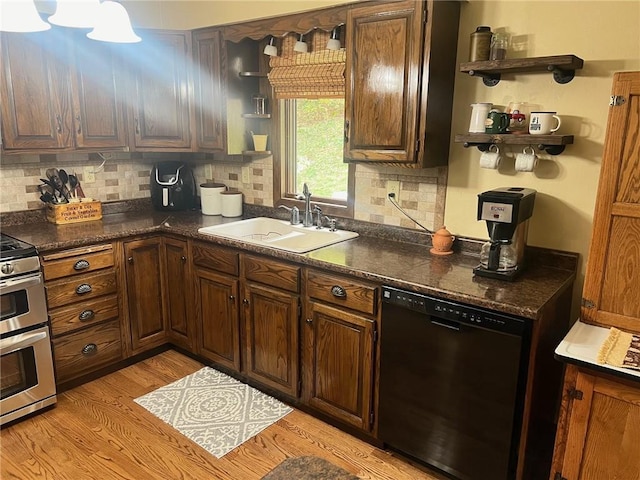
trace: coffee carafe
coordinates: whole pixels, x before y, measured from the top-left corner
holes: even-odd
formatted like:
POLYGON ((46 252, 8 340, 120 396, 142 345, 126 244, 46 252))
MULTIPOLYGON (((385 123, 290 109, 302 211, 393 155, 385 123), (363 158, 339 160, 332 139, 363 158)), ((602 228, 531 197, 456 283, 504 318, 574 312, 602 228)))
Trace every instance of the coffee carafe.
POLYGON ((522 271, 528 224, 533 211, 536 190, 527 188, 515 187, 504 187, 484 192, 478 195, 478 202, 477 219, 486 221, 490 240, 481 247, 480 265, 473 270, 476 275, 507 280, 513 280, 522 271))

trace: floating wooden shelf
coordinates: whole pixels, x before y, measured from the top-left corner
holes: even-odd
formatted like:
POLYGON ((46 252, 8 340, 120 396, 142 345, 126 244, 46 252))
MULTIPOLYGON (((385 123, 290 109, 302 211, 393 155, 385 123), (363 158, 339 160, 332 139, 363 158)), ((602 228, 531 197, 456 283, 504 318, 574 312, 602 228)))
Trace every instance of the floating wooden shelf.
POLYGON ((241 71, 240 73, 239 71, 239 76, 244 77, 251 77, 266 78, 267 74, 261 72, 253 71, 241 71))
POLYGON ((553 134, 547 135, 515 134, 492 134, 468 133, 466 134, 456 134, 455 138, 455 142, 463 144, 465 148, 476 146, 479 150, 484 151, 488 150, 491 145, 530 145, 546 152, 551 155, 557 155, 563 152, 566 145, 573 144, 574 135, 557 135, 553 134))
POLYGON ((272 152, 270 151, 254 151, 246 150, 248 151, 243 151, 242 154, 246 156, 266 156, 271 155, 272 152))
POLYGON ((271 118, 271 114, 242 114, 243 119, 244 118, 255 119, 269 119, 271 118))
POLYGON ((582 69, 584 63, 582 59, 574 55, 565 55, 538 57, 470 62, 460 64, 460 71, 470 75, 482 77, 485 85, 490 86, 495 86, 501 80, 501 74, 508 73, 533 72, 552 72, 554 80, 558 83, 565 84, 569 82, 574 78, 575 70, 582 69))

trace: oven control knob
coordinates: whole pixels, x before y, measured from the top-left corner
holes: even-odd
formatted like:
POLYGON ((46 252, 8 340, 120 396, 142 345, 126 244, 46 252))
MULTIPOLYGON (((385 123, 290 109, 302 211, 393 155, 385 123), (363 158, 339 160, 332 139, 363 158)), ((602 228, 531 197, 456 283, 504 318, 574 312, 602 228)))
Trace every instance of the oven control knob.
POLYGON ((13 273, 14 272, 14 268, 13 264, 9 263, 4 263, 6 264, 2 264, 1 268, 0 268, 3 274, 8 275, 13 273))

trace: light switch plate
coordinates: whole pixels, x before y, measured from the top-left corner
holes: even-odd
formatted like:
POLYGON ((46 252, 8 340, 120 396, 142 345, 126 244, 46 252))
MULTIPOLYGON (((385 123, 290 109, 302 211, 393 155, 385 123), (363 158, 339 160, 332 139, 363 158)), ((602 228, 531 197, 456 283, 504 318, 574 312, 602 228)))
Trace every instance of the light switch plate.
POLYGON ((95 183, 96 179, 95 177, 95 173, 93 167, 89 166, 85 166, 83 170, 83 177, 82 182, 85 183, 95 183))
POLYGON ((242 167, 242 183, 244 184, 248 184, 251 182, 250 177, 250 172, 249 168, 251 167, 242 167))

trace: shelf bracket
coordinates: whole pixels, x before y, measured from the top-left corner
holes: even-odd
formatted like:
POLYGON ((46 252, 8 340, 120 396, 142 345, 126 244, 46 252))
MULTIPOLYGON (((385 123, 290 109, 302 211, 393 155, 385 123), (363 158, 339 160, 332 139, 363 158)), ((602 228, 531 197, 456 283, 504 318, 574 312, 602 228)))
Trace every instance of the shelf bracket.
POLYGON ((554 156, 563 153, 565 149, 565 145, 548 145, 540 144, 536 146, 539 150, 543 150, 550 155, 554 156))
POLYGON ((494 74, 490 74, 480 71, 471 70, 468 72, 470 76, 477 76, 482 77, 484 84, 489 87, 493 87, 499 83, 501 77, 499 73, 494 74))
POLYGON ((574 78, 575 74, 575 70, 564 70, 559 68, 554 65, 548 65, 547 70, 553 73, 553 77, 556 82, 560 84, 566 84, 570 82, 574 78))

